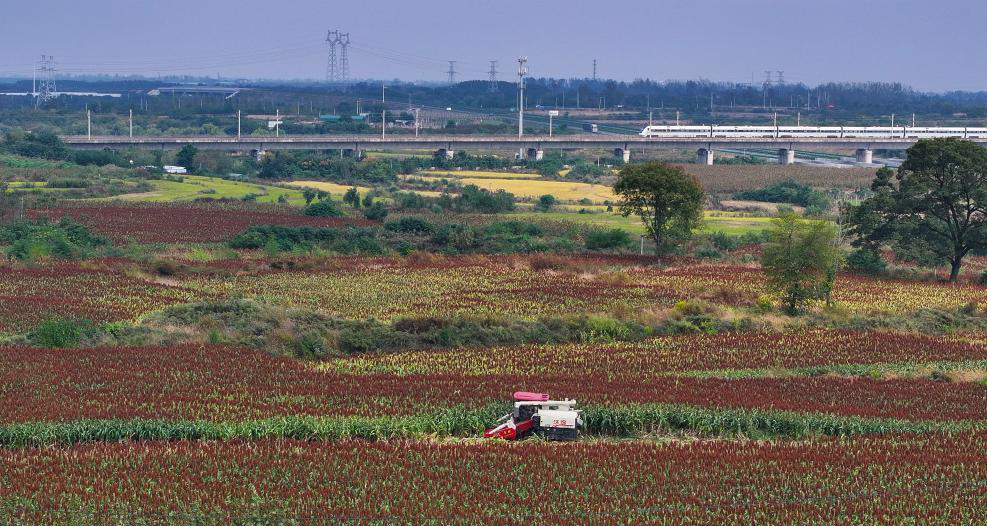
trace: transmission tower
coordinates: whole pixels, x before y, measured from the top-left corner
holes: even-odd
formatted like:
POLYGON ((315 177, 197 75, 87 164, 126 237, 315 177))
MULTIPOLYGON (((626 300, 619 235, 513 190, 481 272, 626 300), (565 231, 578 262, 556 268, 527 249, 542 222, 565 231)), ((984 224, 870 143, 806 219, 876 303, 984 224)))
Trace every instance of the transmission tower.
POLYGON ((338 70, 337 55, 337 46, 339 38, 339 32, 337 31, 330 30, 327 35, 326 42, 329 46, 327 67, 326 72, 326 82, 335 82, 338 80, 337 75, 338 70))
POLYGON ((350 33, 340 34, 339 37, 338 44, 342 47, 340 48, 339 67, 339 80, 344 82, 349 80, 349 69, 348 48, 350 44, 350 33))
POLYGON ((456 61, 449 60, 449 70, 446 72, 448 76, 448 81, 450 85, 455 84, 456 71, 455 68, 456 61))
POLYGON ((783 70, 777 70, 776 72, 777 76, 777 80, 776 81, 778 85, 785 85, 784 72, 783 70))
POLYGON ((40 76, 39 85, 36 96, 36 107, 42 106, 56 97, 56 87, 54 77, 55 69, 53 56, 42 55, 39 67, 40 76))
POLYGON ((773 85, 772 75, 772 71, 770 70, 765 70, 765 80, 763 85, 766 89, 767 88, 773 85))
POLYGON ((495 93, 498 91, 497 84, 497 69, 498 61, 494 60, 490 60, 489 83, 489 93, 495 93))
POLYGON ((597 59, 593 59, 593 71, 592 78, 594 81, 597 80, 597 59))

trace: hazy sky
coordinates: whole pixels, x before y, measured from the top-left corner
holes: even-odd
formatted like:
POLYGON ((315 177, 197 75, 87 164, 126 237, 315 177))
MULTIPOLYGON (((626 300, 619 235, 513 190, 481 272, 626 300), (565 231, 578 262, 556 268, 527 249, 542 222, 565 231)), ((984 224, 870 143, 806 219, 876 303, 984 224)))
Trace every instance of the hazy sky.
POLYGON ((519 54, 527 55, 534 76, 576 77, 591 76, 593 58, 599 59, 599 76, 621 79, 705 79, 745 82, 764 79, 764 70, 784 70, 787 81, 811 83, 833 80, 900 81, 922 90, 987 90, 987 2, 980 0, 622 0, 608 2, 575 0, 411 0, 395 1, 373 0, 225 0, 4 0, 0 9, 0 74, 31 74, 32 65, 42 53, 53 55, 60 70, 78 72, 192 74, 263 78, 325 78, 325 31, 337 28, 351 32, 351 77, 417 80, 443 80, 449 60, 458 60, 459 79, 485 78, 490 60, 499 59, 502 79, 513 78, 519 54))

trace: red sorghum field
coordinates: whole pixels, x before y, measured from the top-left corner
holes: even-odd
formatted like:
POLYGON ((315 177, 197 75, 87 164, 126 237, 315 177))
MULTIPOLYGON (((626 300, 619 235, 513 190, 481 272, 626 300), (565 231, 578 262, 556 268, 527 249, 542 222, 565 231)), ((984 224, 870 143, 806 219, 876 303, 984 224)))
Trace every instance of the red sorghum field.
POLYGON ((228 203, 219 207, 193 203, 173 204, 124 204, 108 203, 65 206, 48 209, 35 209, 30 211, 30 217, 54 219, 69 218, 92 228, 95 232, 118 242, 136 241, 144 243, 191 242, 217 242, 229 240, 252 225, 270 225, 324 227, 340 227, 368 225, 373 222, 354 218, 317 218, 304 216, 296 209, 285 207, 228 203))
POLYGON ((436 443, 425 441, 315 443, 294 441, 114 444, 0 451, 0 505, 13 520, 34 524, 114 524, 210 518, 208 523, 300 523, 501 524, 508 520, 544 524, 889 524, 911 523, 961 525, 982 524, 987 500, 987 437, 982 432, 786 443, 707 441, 659 444, 636 442, 566 444, 436 443))

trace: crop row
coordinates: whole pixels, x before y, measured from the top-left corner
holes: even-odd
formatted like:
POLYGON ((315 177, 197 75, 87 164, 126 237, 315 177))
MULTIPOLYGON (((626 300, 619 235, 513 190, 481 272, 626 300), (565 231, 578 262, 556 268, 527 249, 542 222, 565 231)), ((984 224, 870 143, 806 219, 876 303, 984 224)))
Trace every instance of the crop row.
POLYGON ((771 332, 744 332, 707 335, 660 337, 641 343, 575 344, 442 350, 370 355, 337 360, 319 365, 320 369, 344 372, 390 372, 398 374, 520 375, 540 376, 565 371, 577 371, 582 375, 619 380, 651 378, 657 374, 743 369, 797 368, 867 364, 922 364, 987 360, 987 343, 966 341, 949 336, 931 336, 908 333, 837 331, 812 330, 785 333, 771 332))
POLYGON ((448 373, 407 375, 391 373, 352 374, 318 370, 294 360, 270 356, 262 352, 224 347, 181 346, 165 348, 121 348, 64 350, 0 349, 0 413, 3 423, 137 418, 226 422, 282 416, 415 416, 459 406, 476 409, 506 402, 514 390, 531 390, 575 398, 589 406, 614 407, 644 404, 666 404, 715 409, 769 410, 917 421, 987 421, 987 387, 977 383, 955 383, 904 379, 888 380, 811 377, 723 379, 661 376, 584 375, 577 367, 550 374, 527 375, 489 374, 472 376, 448 373))
POLYGON ((445 444, 429 442, 356 442, 316 443, 296 441, 112 444, 0 451, 0 505, 15 522, 38 524, 84 523, 89 524, 151 523, 160 524, 298 523, 409 524, 501 524, 506 520, 543 524, 862 524, 981 524, 987 503, 987 436, 981 432, 806 442, 738 442, 708 441, 653 443, 637 442, 558 444, 532 443, 445 444))

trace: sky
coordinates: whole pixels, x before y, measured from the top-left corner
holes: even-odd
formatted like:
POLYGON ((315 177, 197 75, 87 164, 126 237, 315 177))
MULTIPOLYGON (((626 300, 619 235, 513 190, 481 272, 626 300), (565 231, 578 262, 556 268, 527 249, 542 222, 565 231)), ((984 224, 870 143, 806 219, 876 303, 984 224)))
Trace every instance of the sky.
POLYGON ((54 55, 56 67, 61 72, 158 75, 181 74, 274 79, 324 79, 327 59, 326 32, 335 28, 351 34, 350 59, 351 78, 445 80, 449 60, 457 60, 457 80, 486 79, 491 60, 499 60, 500 80, 515 79, 518 56, 527 55, 530 74, 537 77, 590 77, 594 58, 598 61, 598 77, 618 79, 764 81, 766 70, 782 70, 786 81, 813 84, 831 81, 897 81, 923 91, 987 90, 987 30, 987 2, 978 0, 616 0, 608 2, 541 0, 320 0, 50 0, 43 2, 6 0, 0 8, 0 74, 29 76, 41 54, 54 55))

